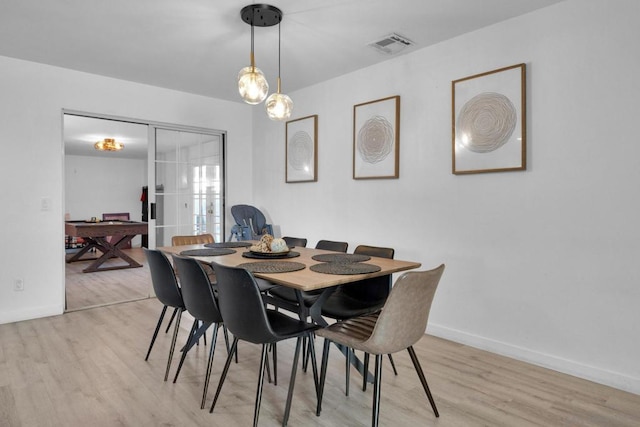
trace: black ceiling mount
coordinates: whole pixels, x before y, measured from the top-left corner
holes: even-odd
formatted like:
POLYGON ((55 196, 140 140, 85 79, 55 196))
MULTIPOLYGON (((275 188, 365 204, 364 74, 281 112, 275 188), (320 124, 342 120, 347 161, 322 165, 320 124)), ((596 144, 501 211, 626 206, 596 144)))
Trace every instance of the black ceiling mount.
POLYGON ((251 4, 253 5, 245 6, 241 11, 241 17, 244 22, 250 25, 254 26, 267 27, 276 25, 280 23, 282 19, 282 14, 281 10, 274 6, 266 4, 251 4))

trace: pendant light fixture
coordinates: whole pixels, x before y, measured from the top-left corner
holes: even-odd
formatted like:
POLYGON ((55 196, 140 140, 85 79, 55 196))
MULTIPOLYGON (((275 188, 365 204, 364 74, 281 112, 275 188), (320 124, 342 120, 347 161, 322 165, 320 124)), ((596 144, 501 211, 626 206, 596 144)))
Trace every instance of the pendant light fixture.
POLYGON ((262 71, 255 66, 254 45, 254 27, 269 27, 278 24, 278 69, 277 92, 269 96, 265 105, 268 116, 273 120, 284 120, 290 117, 293 105, 290 97, 281 93, 280 63, 281 51, 281 38, 280 25, 282 18, 281 10, 271 5, 265 4, 253 4, 245 7, 241 10, 241 19, 251 26, 251 65, 242 69, 238 76, 238 86, 239 92, 244 101, 253 105, 260 104, 268 95, 269 85, 262 71))
POLYGON ((255 66, 254 47, 254 27, 259 26, 266 27, 275 25, 279 23, 282 17, 281 10, 271 5, 261 4, 255 4, 244 7, 241 11, 241 17, 243 21, 251 26, 251 50, 250 57, 251 65, 242 69, 238 75, 238 89, 241 96, 246 103, 254 105, 261 103, 267 97, 269 86, 267 81, 262 71, 255 66))
POLYGON ((281 78, 280 74, 281 66, 280 64, 281 60, 281 33, 280 29, 281 25, 279 22, 278 27, 278 69, 277 88, 277 92, 272 94, 267 98, 265 106, 268 116, 271 120, 281 121, 288 119, 291 115, 293 103, 290 97, 281 93, 281 78))

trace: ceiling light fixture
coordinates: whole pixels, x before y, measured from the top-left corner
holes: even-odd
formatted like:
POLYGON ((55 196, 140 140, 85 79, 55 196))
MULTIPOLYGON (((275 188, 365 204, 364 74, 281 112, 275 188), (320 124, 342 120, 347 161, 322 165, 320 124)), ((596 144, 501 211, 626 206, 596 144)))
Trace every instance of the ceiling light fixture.
POLYGON ((279 22, 278 27, 278 69, 277 88, 277 92, 270 95, 267 99, 265 105, 268 116, 271 120, 276 120, 280 121, 288 119, 291 115, 293 103, 290 97, 281 93, 281 75, 280 77, 281 69, 280 63, 281 57, 281 34, 280 29, 281 25, 279 22))
POLYGON ((241 11, 241 19, 251 26, 251 53, 250 55, 251 65, 242 69, 238 75, 238 87, 240 95, 246 103, 254 105, 261 103, 267 97, 269 86, 263 72, 255 66, 254 45, 254 26, 267 27, 279 25, 278 44, 278 79, 277 92, 271 95, 267 100, 266 107, 268 116, 273 120, 283 120, 290 117, 293 104, 291 100, 287 95, 281 94, 280 63, 280 25, 282 18, 282 11, 276 7, 266 4, 254 4, 244 7, 241 11))
POLYGON ((101 151, 121 151, 124 147, 124 143, 116 142, 115 139, 110 138, 106 138, 102 141, 99 141, 94 144, 94 148, 101 151))

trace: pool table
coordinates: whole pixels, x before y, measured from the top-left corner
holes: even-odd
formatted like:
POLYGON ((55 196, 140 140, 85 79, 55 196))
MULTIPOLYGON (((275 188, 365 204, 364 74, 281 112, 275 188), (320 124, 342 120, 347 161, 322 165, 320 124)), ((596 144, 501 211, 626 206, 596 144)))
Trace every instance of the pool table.
POLYGON ((98 250, 103 253, 98 259, 89 259, 93 261, 87 268, 83 269, 84 273, 139 267, 143 266, 120 249, 132 240, 131 239, 137 235, 148 235, 148 224, 145 222, 127 221, 103 221, 99 222, 77 221, 65 221, 65 233, 70 236, 75 237, 81 237, 89 244, 66 260, 67 263, 79 261, 88 261, 81 257, 93 248, 98 250), (123 264, 102 266, 105 262, 112 258, 119 258, 127 264, 123 264), (122 236, 116 241, 109 242, 106 237, 115 235, 122 236))

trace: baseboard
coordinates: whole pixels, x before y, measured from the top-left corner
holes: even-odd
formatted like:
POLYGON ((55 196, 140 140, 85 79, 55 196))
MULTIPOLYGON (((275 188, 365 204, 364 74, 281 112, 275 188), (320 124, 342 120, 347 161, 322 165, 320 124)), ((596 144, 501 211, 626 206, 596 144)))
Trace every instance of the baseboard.
POLYGON ((54 316, 63 314, 64 308, 58 304, 54 306, 37 307, 28 309, 22 309, 14 311, 8 311, 0 312, 0 324, 11 323, 39 318, 54 316))
POLYGON ((430 323, 426 332, 435 336, 522 361, 601 384, 625 391, 640 395, 640 378, 635 378, 619 373, 582 364, 577 362, 538 352, 522 347, 517 346, 476 335, 430 323))

